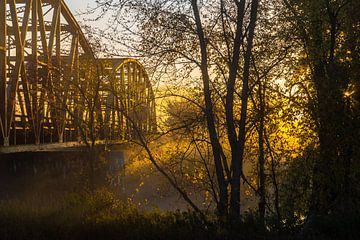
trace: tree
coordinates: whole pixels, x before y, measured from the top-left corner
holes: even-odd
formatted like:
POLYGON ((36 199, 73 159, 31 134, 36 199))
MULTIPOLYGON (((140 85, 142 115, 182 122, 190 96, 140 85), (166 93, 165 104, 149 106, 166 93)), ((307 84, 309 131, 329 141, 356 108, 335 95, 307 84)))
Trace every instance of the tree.
POLYGON ((220 215, 231 215, 238 218, 240 211, 240 182, 242 171, 245 142, 247 113, 249 93, 249 83, 251 63, 251 56, 259 2, 258 0, 246 1, 212 1, 199 3, 195 0, 189 2, 164 0, 159 2, 145 1, 123 1, 117 2, 99 1, 98 5, 104 12, 115 9, 117 18, 115 20, 120 26, 122 21, 126 23, 126 15, 135 13, 139 21, 123 27, 133 32, 139 39, 140 46, 136 47, 139 52, 151 57, 166 66, 188 67, 192 69, 197 67, 201 77, 204 102, 204 110, 208 135, 211 143, 213 159, 215 167, 219 192, 219 203, 217 208, 220 215), (218 101, 223 101, 225 114, 224 122, 227 133, 227 141, 231 149, 228 157, 220 142, 218 128, 220 124, 216 118, 214 107, 218 101), (120 20, 120 15, 125 17, 120 20))
POLYGON ((316 124, 320 147, 320 157, 315 163, 314 168, 313 189, 311 209, 312 214, 325 213, 333 211, 342 211, 351 208, 356 190, 354 183, 354 173, 351 166, 357 165, 358 157, 359 132, 353 129, 360 123, 357 116, 359 105, 350 103, 358 98, 358 92, 353 88, 359 84, 358 68, 359 50, 353 47, 359 42, 353 38, 359 34, 359 18, 353 15, 354 9, 359 9, 359 3, 355 1, 314 1, 310 0, 301 2, 295 1, 283 0, 289 12, 288 18, 296 29, 296 33, 300 40, 303 47, 304 59, 309 69, 311 82, 315 91, 315 107, 311 111, 316 124))

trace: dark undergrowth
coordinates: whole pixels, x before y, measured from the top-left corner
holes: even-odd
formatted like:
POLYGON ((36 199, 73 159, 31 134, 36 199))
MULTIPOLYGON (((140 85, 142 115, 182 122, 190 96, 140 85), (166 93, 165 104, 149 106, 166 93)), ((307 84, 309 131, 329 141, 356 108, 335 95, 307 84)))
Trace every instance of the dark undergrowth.
POLYGON ((200 239, 309 239, 359 239, 360 223, 358 217, 347 217, 345 221, 332 217, 318 218, 311 224, 311 228, 305 234, 300 231, 301 228, 284 228, 280 231, 270 227, 265 231, 260 227, 254 214, 246 214, 241 221, 230 223, 219 223, 210 212, 205 220, 194 213, 189 211, 162 212, 158 210, 142 211, 129 202, 124 202, 117 199, 110 193, 104 190, 99 190, 92 194, 70 194, 62 199, 52 203, 38 202, 3 201, 0 205, 0 240, 44 240, 101 239, 107 240, 116 239, 169 239, 173 240, 200 239))
POLYGON ((190 211, 182 212, 178 211, 174 212, 162 212, 157 210, 149 211, 144 211, 137 209, 134 205, 129 202, 124 202, 117 199, 110 193, 105 190, 99 190, 92 194, 69 194, 61 200, 51 203, 28 201, 24 202, 4 201, 0 204, 0 240, 11 240, 22 239, 26 240, 57 239, 94 239, 215 239, 216 230, 212 224, 204 224, 204 221, 195 214, 190 211))

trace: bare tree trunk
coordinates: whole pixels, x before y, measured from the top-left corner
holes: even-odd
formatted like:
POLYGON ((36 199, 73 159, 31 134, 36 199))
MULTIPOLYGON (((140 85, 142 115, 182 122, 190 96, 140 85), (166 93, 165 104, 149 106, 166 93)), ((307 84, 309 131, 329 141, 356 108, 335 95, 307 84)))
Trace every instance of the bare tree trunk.
POLYGON ((264 130, 264 138, 266 145, 271 161, 271 178, 274 189, 274 203, 275 211, 277 216, 277 220, 276 225, 277 223, 277 227, 280 231, 280 226, 281 216, 279 198, 279 189, 278 182, 276 176, 276 165, 275 161, 271 147, 269 139, 265 128, 264 130))
POLYGON ((238 142, 234 118, 234 99, 235 85, 238 73, 239 67, 240 53, 240 49, 242 44, 243 34, 242 30, 244 17, 245 5, 245 1, 240 1, 238 4, 237 11, 236 30, 234 43, 234 47, 230 63, 229 78, 227 84, 227 89, 225 109, 226 117, 226 123, 228 135, 228 139, 230 144, 231 152, 231 163, 233 174, 231 181, 231 202, 230 209, 232 217, 238 217, 240 213, 240 180, 242 164, 242 155, 240 152, 239 140, 238 142))
POLYGON ((264 228, 265 224, 265 216, 266 196, 265 182, 266 180, 265 171, 265 167, 264 144, 264 128, 265 106, 265 89, 263 89, 262 84, 260 81, 259 86, 258 93, 260 105, 259 106, 259 119, 258 140, 259 154, 258 158, 259 168, 259 193, 260 197, 259 204, 259 213, 260 223, 264 228))
POLYGON ((220 216, 227 215, 228 196, 226 179, 225 178, 221 155, 221 146, 217 134, 215 124, 215 119, 213 111, 213 105, 211 97, 210 83, 210 79, 208 71, 208 64, 206 44, 205 36, 203 30, 201 20, 197 3, 197 0, 193 0, 191 1, 195 19, 196 23, 197 33, 199 39, 201 54, 201 68, 204 90, 206 121, 212 147, 213 154, 217 179, 219 187, 219 203, 217 207, 220 216))
POLYGON ((250 67, 251 55, 255 30, 259 0, 252 0, 249 26, 246 51, 244 59, 245 60, 243 72, 243 82, 242 97, 241 116, 239 125, 239 129, 238 144, 237 149, 239 149, 238 155, 236 151, 238 157, 233 159, 232 166, 233 174, 231 182, 230 214, 235 217, 240 217, 240 178, 242 173, 244 149, 245 145, 246 127, 247 109, 249 93, 249 87, 248 85, 250 73, 250 67))

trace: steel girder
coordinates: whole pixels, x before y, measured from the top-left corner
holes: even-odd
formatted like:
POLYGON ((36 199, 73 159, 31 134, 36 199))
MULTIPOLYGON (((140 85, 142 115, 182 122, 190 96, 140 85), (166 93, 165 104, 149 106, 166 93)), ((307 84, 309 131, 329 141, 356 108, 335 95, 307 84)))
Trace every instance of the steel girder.
POLYGON ((136 131, 149 132, 156 129, 154 96, 149 79, 143 66, 136 59, 96 59, 90 45, 78 24, 63 0, 0 0, 0 144, 6 146, 11 145, 33 143, 38 144, 43 143, 69 141, 78 139, 80 132, 79 126, 89 118, 89 106, 85 104, 93 95, 85 94, 94 90, 94 81, 101 80, 101 86, 96 90, 99 97, 94 103, 96 107, 92 109, 96 111, 96 123, 99 138, 121 139, 134 137, 136 131))
POLYGON ((105 103, 104 128, 105 138, 110 139, 118 139, 116 138, 127 139, 136 138, 139 133, 152 133, 156 131, 156 113, 154 95, 149 78, 143 66, 135 59, 125 58, 119 59, 100 59, 104 75, 109 76, 104 82, 105 97, 103 102, 105 103))

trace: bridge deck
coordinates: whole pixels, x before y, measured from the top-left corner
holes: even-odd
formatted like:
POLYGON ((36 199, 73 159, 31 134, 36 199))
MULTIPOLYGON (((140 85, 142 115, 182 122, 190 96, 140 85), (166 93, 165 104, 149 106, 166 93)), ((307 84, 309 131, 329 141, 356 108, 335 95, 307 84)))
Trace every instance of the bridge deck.
MULTIPOLYGON (((51 143, 36 145, 37 144, 19 145, 13 145, 5 147, 4 146, 0 146, 0 155, 3 154, 17 153, 24 152, 42 152, 61 151, 68 150, 72 148, 77 148, 86 147, 85 143, 80 143, 75 141, 73 142, 55 143, 51 143)), ((107 144, 104 140, 95 141, 97 146, 102 145, 108 144, 109 145, 120 145, 126 143, 126 141, 108 141, 107 144)))

